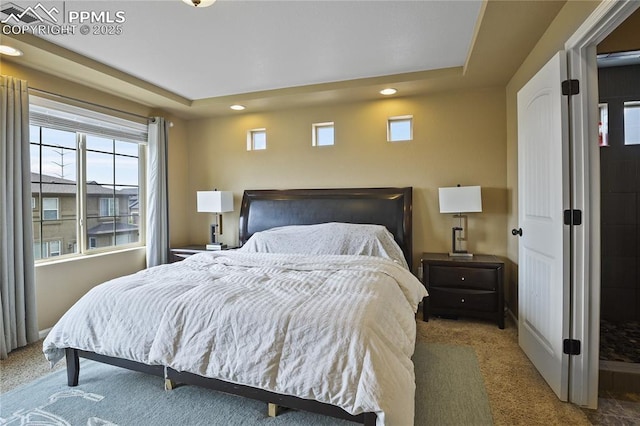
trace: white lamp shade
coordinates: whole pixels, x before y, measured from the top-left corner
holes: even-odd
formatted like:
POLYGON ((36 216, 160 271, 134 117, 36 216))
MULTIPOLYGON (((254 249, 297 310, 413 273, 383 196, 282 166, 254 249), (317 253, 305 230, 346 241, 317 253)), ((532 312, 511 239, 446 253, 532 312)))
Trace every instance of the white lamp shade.
POLYGON ((440 213, 457 213, 478 212, 482 212, 481 190, 480 186, 460 186, 456 187, 451 187, 439 188, 439 197, 440 213))
POLYGON ((233 193, 230 191, 197 191, 197 211, 201 212, 220 213, 233 211, 233 193))

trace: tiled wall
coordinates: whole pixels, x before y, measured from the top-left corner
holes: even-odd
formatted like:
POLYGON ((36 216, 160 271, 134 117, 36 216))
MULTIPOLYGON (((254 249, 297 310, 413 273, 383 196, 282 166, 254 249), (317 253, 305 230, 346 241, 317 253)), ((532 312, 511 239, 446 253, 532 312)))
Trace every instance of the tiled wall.
POLYGON ((602 248, 601 317, 611 321, 627 321, 640 320, 640 227, 640 145, 624 145, 624 102, 633 101, 640 101, 640 65, 611 68, 600 68, 599 73, 599 83, 600 103, 608 103, 608 116, 609 146, 600 148, 601 158, 602 248))

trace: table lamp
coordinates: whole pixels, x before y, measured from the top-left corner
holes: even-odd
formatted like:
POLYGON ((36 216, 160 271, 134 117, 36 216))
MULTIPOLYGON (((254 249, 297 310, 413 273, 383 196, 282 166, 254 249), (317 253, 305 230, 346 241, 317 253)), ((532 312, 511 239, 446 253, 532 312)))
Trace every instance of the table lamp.
POLYGON ((209 250, 218 250, 224 248, 226 246, 219 242, 217 237, 222 234, 222 217, 219 213, 229 212, 233 211, 233 193, 230 191, 197 191, 197 211, 200 212, 216 213, 216 222, 211 224, 210 235, 210 243, 205 247, 209 250))
POLYGON ((452 227, 452 249, 449 255, 453 257, 472 257, 473 255, 462 248, 463 234, 464 229, 463 224, 463 218, 466 224, 466 216, 461 213, 482 212, 481 190, 480 186, 458 186, 454 187, 449 187, 439 188, 439 197, 440 213, 454 213, 453 217, 458 219, 458 226, 452 227))

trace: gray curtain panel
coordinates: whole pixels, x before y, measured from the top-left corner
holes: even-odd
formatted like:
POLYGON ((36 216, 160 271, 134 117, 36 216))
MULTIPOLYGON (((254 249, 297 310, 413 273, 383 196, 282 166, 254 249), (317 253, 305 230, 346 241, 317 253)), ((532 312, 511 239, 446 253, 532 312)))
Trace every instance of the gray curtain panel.
POLYGON ((147 167, 147 181, 146 192, 147 204, 146 247, 147 267, 168 263, 169 242, 168 199, 167 153, 168 147, 168 123, 163 117, 155 117, 149 125, 148 134, 147 167))
POLYGON ((10 351, 38 340, 38 329, 36 311, 35 280, 31 200, 29 126, 29 103, 27 82, 8 76, 0 76, 0 359, 5 359, 10 351))

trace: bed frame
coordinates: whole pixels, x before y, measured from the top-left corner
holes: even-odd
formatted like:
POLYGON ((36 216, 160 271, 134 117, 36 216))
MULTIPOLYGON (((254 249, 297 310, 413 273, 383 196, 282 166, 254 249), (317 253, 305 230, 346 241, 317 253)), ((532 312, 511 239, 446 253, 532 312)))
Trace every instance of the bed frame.
MULTIPOLYGON (((279 226, 337 222, 384 225, 393 234, 396 241, 402 249, 410 269, 412 264, 412 187, 399 188, 316 189, 288 190, 245 190, 240 215, 240 243, 244 244, 253 233, 279 226)), ((373 426, 377 417, 375 413, 365 413, 354 416, 339 407, 324 403, 281 394, 179 371, 157 365, 148 365, 128 360, 106 356, 73 348, 65 348, 68 386, 78 386, 81 357, 165 378, 166 389, 174 388, 175 383, 195 385, 263 401, 269 403, 269 415, 275 415, 279 406, 312 412, 373 426)))

